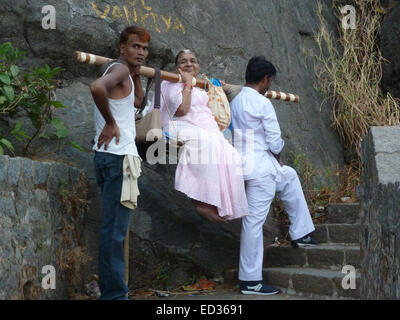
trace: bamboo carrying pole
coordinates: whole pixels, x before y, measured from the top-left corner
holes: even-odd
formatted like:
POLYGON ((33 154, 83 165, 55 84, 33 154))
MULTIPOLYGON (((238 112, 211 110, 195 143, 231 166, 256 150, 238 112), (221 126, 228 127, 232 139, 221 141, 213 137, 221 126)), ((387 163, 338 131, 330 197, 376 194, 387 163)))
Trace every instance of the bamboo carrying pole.
POLYGON ((128 286, 129 278, 129 232, 130 234, 129 226, 127 232, 124 242, 124 247, 125 265, 125 281, 127 286, 128 286))
MULTIPOLYGON (((99 65, 113 61, 113 59, 79 51, 74 51, 74 57, 77 61, 90 64, 99 65)), ((299 96, 294 94, 272 91, 268 91, 265 95, 268 99, 269 98, 293 102, 299 102, 299 96)), ((125 281, 128 286, 129 278, 129 229, 128 229, 124 243, 125 267, 125 281)), ((223 88, 230 102, 243 86, 239 85, 223 84, 223 88)), ((182 82, 181 76, 177 74, 161 70, 161 79, 173 82, 182 82)), ((155 77, 155 69, 149 67, 141 66, 139 71, 140 75, 151 78, 155 77)), ((192 84, 204 89, 207 85, 205 79, 193 78, 192 84)))
MULTIPOLYGON (((78 61, 90 64, 99 65, 112 61, 113 59, 79 51, 75 51, 74 54, 75 59, 78 61)), ((267 98, 281 100, 291 102, 299 102, 299 96, 295 94, 273 91, 267 91, 265 95, 267 98)), ((224 84, 223 88, 227 96, 230 102, 239 92, 242 86, 238 85, 224 84)), ((174 73, 161 70, 161 79, 166 80, 172 82, 182 82, 181 75, 174 73)), ((140 75, 151 78, 155 77, 155 70, 149 67, 141 66, 139 71, 140 75)), ((193 78, 192 84, 196 86, 204 89, 207 85, 206 80, 198 78, 193 78)))

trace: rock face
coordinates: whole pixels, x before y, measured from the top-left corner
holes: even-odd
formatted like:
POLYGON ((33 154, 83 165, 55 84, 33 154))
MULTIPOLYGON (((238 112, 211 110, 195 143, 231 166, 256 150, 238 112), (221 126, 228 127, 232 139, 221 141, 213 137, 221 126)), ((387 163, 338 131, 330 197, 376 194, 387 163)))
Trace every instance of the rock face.
POLYGON ((384 90, 390 92, 394 97, 400 98, 400 26, 398 22, 400 18, 400 5, 397 5, 388 15, 382 23, 381 36, 381 45, 382 55, 389 61, 383 65, 383 72, 382 85, 384 90))
POLYGON ((0 300, 9 299, 66 299, 75 285, 78 290, 82 284, 79 278, 80 266, 86 256, 82 249, 83 235, 82 223, 84 215, 84 208, 78 205, 76 199, 85 200, 86 183, 81 176, 82 171, 60 163, 40 162, 24 158, 11 158, 7 156, 0 156, 0 284, 0 300), (42 268, 50 264, 55 268, 56 276, 55 289, 44 290, 41 285, 41 278, 46 276, 47 271, 43 274, 42 268), (74 198, 76 192, 80 193, 78 198, 74 198))
MULTIPOLYGON (((127 24, 136 24, 146 27, 152 35, 148 65, 171 69, 174 56, 181 48, 191 48, 198 52, 202 72, 235 84, 244 83, 244 74, 247 62, 253 55, 264 55, 278 68, 277 80, 271 89, 299 94, 301 100, 299 105, 273 100, 286 144, 284 159, 290 159, 293 154, 304 153, 317 168, 343 163, 342 148, 338 137, 330 128, 330 106, 321 105, 322 97, 312 86, 316 80, 313 70, 313 62, 303 53, 310 50, 319 53, 311 34, 318 28, 317 4, 314 0, 251 1, 186 1, 182 0, 166 1, 154 0, 114 1, 92 0, 88 1, 68 0, 64 1, 46 0, 3 0, 0 15, 0 42, 10 41, 16 46, 28 52, 27 66, 39 65, 62 66, 65 70, 62 74, 62 86, 57 92, 57 98, 69 107, 56 112, 69 129, 69 138, 89 151, 84 153, 68 147, 60 149, 54 141, 39 141, 32 147, 36 157, 66 161, 84 170, 89 180, 89 195, 91 203, 85 219, 85 243, 94 262, 85 269, 85 274, 96 273, 98 229, 101 218, 101 201, 94 177, 90 142, 94 137, 93 114, 93 102, 87 86, 96 78, 98 71, 95 67, 75 62, 72 58, 73 51, 78 50, 116 58, 119 33, 127 24), (42 29, 42 20, 48 14, 41 11, 45 5, 53 5, 56 10, 56 29, 42 29)), ((162 263, 166 257, 174 261, 168 269, 160 272, 168 273, 170 282, 177 278, 183 279, 176 270, 183 266, 189 275, 198 272, 220 273, 227 268, 237 267, 239 254, 240 221, 235 221, 227 226, 215 226, 198 217, 188 199, 183 195, 173 190, 174 165, 151 165, 144 163, 142 176, 139 181, 140 187, 139 207, 133 214, 131 224, 131 279, 134 285, 158 262, 162 263)), ((335 34, 335 19, 330 9, 330 0, 323 3, 323 13, 335 34)), ((150 274, 150 278, 157 278, 161 275, 150 274)))
POLYGON ((363 169, 361 185, 361 193, 360 197, 361 207, 360 217, 361 227, 360 237, 361 241, 361 299, 400 299, 400 253, 398 249, 400 245, 400 215, 399 211, 400 171, 400 127, 372 127, 362 144, 363 169))
MULTIPOLYGON (((325 105, 320 113, 321 97, 313 88, 315 80, 312 61, 307 61, 304 51, 317 49, 311 36, 318 26, 315 1, 307 0, 299 2, 294 0, 279 1, 279 3, 254 1, 205 1, 189 3, 185 1, 150 1, 146 0, 124 1, 120 0, 112 1, 93 0, 81 2, 76 0, 60 1, 13 1, 5 0, 1 16, 0 41, 10 40, 21 48, 27 50, 32 59, 30 63, 48 63, 54 66, 59 65, 67 69, 62 76, 67 79, 76 79, 82 77, 94 78, 97 71, 95 67, 75 62, 72 57, 73 51, 78 50, 111 57, 116 56, 119 33, 129 23, 142 25, 150 31, 153 37, 150 50, 149 65, 154 65, 164 68, 170 67, 175 54, 182 48, 191 48, 198 52, 202 72, 238 84, 244 83, 244 73, 247 62, 253 55, 264 55, 276 65, 278 72, 276 82, 272 89, 295 93, 300 96, 301 102, 297 104, 274 101, 288 149, 293 152, 304 152, 318 166, 342 163, 341 146, 335 134, 328 129, 330 108, 325 105), (41 9, 46 5, 53 5, 56 11, 56 29, 42 29, 42 19, 47 18, 41 9)), ((324 12, 328 20, 334 22, 333 18, 326 6, 324 12)))

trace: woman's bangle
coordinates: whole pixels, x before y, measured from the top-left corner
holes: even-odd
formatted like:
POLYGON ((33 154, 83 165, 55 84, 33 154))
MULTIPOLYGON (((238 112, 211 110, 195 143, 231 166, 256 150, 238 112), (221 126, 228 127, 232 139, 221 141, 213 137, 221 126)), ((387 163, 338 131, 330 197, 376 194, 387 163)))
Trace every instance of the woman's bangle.
POLYGON ((183 90, 182 89, 182 93, 184 91, 192 92, 193 86, 194 85, 190 85, 186 83, 185 82, 183 90))

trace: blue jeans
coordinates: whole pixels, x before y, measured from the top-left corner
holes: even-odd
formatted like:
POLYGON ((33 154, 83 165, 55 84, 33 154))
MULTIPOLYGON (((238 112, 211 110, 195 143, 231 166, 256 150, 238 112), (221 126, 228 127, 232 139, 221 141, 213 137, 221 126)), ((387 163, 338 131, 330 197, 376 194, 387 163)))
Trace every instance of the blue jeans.
POLYGON ((123 177, 123 162, 124 156, 101 152, 95 152, 94 160, 95 174, 97 182, 101 189, 103 211, 100 231, 99 252, 99 283, 101 294, 100 300, 127 300, 126 295, 129 291, 124 279, 125 269, 123 242, 126 235, 129 224, 130 214, 130 209, 121 205, 120 201, 123 177))

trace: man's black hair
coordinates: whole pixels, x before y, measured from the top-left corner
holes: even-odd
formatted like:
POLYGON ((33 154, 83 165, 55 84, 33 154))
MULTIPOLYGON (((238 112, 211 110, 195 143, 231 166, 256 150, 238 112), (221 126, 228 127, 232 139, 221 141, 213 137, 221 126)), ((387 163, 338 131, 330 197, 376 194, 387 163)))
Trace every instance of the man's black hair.
POLYGON ((269 79, 269 77, 277 75, 276 74, 276 70, 274 66, 271 62, 267 61, 265 57, 263 56, 257 56, 251 58, 248 63, 246 70, 245 79, 246 77, 246 83, 256 84, 260 82, 266 75, 269 79))

